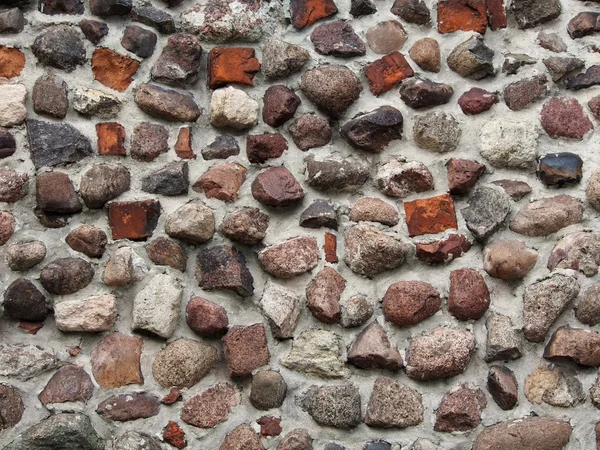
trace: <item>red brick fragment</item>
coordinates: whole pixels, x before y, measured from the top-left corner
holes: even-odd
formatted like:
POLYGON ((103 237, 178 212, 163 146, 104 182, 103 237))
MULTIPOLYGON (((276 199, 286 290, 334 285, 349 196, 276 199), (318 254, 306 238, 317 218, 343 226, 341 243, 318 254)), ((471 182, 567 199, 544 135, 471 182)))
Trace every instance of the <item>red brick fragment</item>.
POLYGON ((326 262, 333 263, 338 263, 337 248, 337 239, 335 235, 331 233, 327 232, 325 235, 325 245, 324 243, 325 258, 326 262))
POLYGON ((32 335, 36 335, 39 330, 44 327, 44 322, 38 322, 20 321, 18 327, 23 330, 32 335))
POLYGON ((448 229, 457 229, 457 224, 454 204, 450 194, 444 194, 439 196, 423 199, 419 199, 404 203, 404 207, 409 234, 411 237, 429 233, 433 234, 442 232, 448 229))
POLYGON ((130 85, 133 80, 133 77, 139 69, 140 63, 133 59, 119 54, 106 48, 99 48, 93 53, 92 60, 92 69, 95 79, 104 85, 119 92, 125 91, 130 85))
POLYGON ((179 134, 175 146, 175 151, 178 157, 182 159, 194 159, 198 156, 193 152, 192 145, 192 129, 189 127, 184 127, 179 130, 179 134))
POLYGON ((113 202, 109 204, 109 223, 112 233, 112 238, 115 240, 121 239, 142 240, 151 236, 157 224, 160 213, 160 202, 156 200, 113 202))
POLYGON ((19 49, 4 46, 0 46, 0 78, 12 78, 20 75, 25 65, 25 56, 19 49))
POLYGON ((486 5, 486 0, 439 0, 437 7, 438 32, 443 33, 450 33, 461 30, 464 31, 474 31, 483 35, 486 31, 488 23, 486 5))
POLYGON ((333 0, 291 0, 290 5, 292 25, 298 30, 302 29, 315 23, 320 20, 333 15, 338 11, 336 6, 333 0))
POLYGON ((98 140, 98 155, 122 156, 126 156, 125 143, 125 129, 121 124, 114 122, 96 123, 96 129, 98 140))
POLYGON ((282 433, 282 429, 280 425, 281 419, 271 416, 263 416, 256 421, 261 427, 260 434, 262 438, 278 436, 282 433))
POLYGON ((372 93, 377 96, 391 89, 403 80, 414 75, 414 71, 400 52, 395 51, 369 64, 365 70, 365 74, 369 82, 369 87, 372 93))
POLYGON ((507 19, 505 10, 503 0, 486 0, 488 23, 491 30, 496 30, 508 27, 507 26, 507 19))
POLYGON ((184 449, 187 445, 185 438, 185 433, 181 427, 177 423, 173 421, 169 421, 167 425, 163 431, 163 439, 171 445, 179 449, 184 449))
POLYGON ((213 89, 232 83, 248 85, 253 86, 253 79, 260 67, 260 63, 255 57, 255 49, 248 47, 215 47, 209 52, 208 61, 208 77, 209 87, 213 89))

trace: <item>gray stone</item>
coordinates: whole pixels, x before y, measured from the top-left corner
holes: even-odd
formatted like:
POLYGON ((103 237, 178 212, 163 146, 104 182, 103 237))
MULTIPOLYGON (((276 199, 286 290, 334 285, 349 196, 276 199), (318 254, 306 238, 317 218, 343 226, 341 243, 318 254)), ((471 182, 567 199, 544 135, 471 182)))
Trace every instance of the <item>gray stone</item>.
POLYGON ((495 70, 493 65, 494 51, 485 45, 484 41, 482 36, 474 36, 460 44, 451 52, 447 59, 448 67, 463 77, 475 80, 480 80, 486 77, 495 75, 495 70))
POLYGON ((65 24, 48 26, 41 34, 37 36, 31 48, 34 54, 42 64, 71 72, 78 66, 83 64, 87 61, 85 47, 80 35, 75 28, 65 24))
POLYGON ((25 381, 57 367, 58 363, 58 358, 53 349, 31 344, 8 344, 0 346, 0 376, 19 379, 25 381))
POLYGON ((340 135, 353 147, 371 153, 382 153, 392 141, 402 139, 403 117, 399 110, 391 106, 382 106, 373 111, 356 116, 351 120, 345 123, 340 129, 340 135))
POLYGON ((81 114, 87 116, 96 116, 103 119, 107 119, 115 117, 119 112, 121 108, 121 102, 116 96, 94 89, 76 89, 73 94, 72 105, 75 110, 81 114))
POLYGON ((193 245, 201 244, 208 241, 213 237, 215 230, 215 223, 213 211, 202 203, 196 202, 192 202, 182 206, 172 213, 168 215, 165 225, 165 231, 169 236, 183 241, 193 245))
POLYGON ((27 121, 27 129, 32 160, 36 169, 47 166, 56 166, 61 164, 74 163, 94 154, 90 141, 76 129, 72 126, 68 124, 47 122, 32 119, 27 121))
POLYGON ((341 429, 350 429, 356 427, 361 421, 361 400, 358 388, 351 384, 336 386, 323 386, 321 387, 313 385, 299 400, 302 408, 309 413, 314 420, 319 424, 323 426, 328 426, 341 429))
POLYGON ((306 50, 299 46, 288 43, 275 37, 270 39, 262 50, 261 72, 269 79, 277 79, 284 78, 300 70, 309 59, 309 54, 306 50))
POLYGON ((552 79, 555 83, 561 80, 569 74, 579 69, 585 68, 585 62, 581 59, 573 57, 551 57, 543 59, 543 62, 551 76, 552 79))
POLYGON ((361 38, 357 35, 350 24, 341 20, 337 20, 324 23, 315 27, 310 35, 310 39, 314 46, 316 52, 322 55, 328 55, 345 58, 365 55, 366 51, 365 45, 361 38))
POLYGON ((301 213, 299 221, 301 226, 307 228, 318 228, 325 227, 337 230, 338 226, 338 220, 336 211, 333 205, 328 200, 317 199, 307 208, 301 213))
POLYGON ((170 36, 159 57, 152 68, 151 75, 153 80, 166 84, 172 85, 187 86, 195 84, 198 80, 201 63, 202 48, 196 36, 191 34, 179 33, 170 36))
POLYGON ((15 33, 20 33, 24 29, 25 21, 23 14, 19 8, 11 8, 0 11, 0 33, 4 34, 15 33))
POLYGON ((424 438, 419 438, 406 450, 440 450, 440 447, 429 440, 424 438))
POLYGON ((447 113, 440 111, 431 111, 414 117, 413 132, 413 138, 416 144, 421 148, 433 151, 437 153, 445 153, 455 150, 458 146, 461 136, 461 130, 459 124, 453 116, 447 113))
POLYGON ((294 142, 299 149, 303 151, 310 149, 324 146, 331 141, 333 133, 332 129, 328 121, 318 116, 314 113, 307 113, 301 115, 291 123, 288 130, 294 142))
POLYGON ((127 431, 118 437, 114 437, 110 442, 108 442, 105 450, 163 450, 163 447, 158 440, 145 433, 134 431, 127 431))
POLYGON ((52 72, 48 72, 37 79, 34 84, 32 93, 33 109, 38 114, 54 117, 61 119, 65 117, 69 108, 68 91, 68 86, 64 80, 52 72))
POLYGON ((219 229, 220 233, 232 240, 241 242, 247 245, 254 245, 259 243, 265 238, 269 223, 269 216, 261 211, 257 208, 243 208, 227 215, 223 220, 219 229))
POLYGON ((367 426, 381 428, 396 428, 400 429, 418 425, 423 421, 423 416, 424 408, 422 403, 421 394, 415 390, 401 384, 390 378, 384 377, 380 377, 376 379, 369 401, 364 421, 367 426))
POLYGON ((332 190, 343 191, 354 191, 364 184, 369 179, 369 170, 366 165, 356 160, 349 158, 332 158, 319 160, 315 160, 314 155, 310 155, 305 158, 307 184, 317 190, 325 192, 332 190))
POLYGON ((513 324, 510 318, 500 314, 495 313, 490 315, 486 322, 487 334, 486 353, 484 358, 486 362, 491 362, 501 360, 513 360, 522 357, 522 340, 520 335, 517 330, 513 328, 513 324))
POLYGON ((249 398, 251 403, 256 409, 263 410, 267 410, 280 407, 283 403, 287 392, 287 385, 280 373, 272 370, 261 370, 252 377, 251 392, 249 398))
POLYGON ((220 159, 226 159, 231 156, 235 156, 239 154, 240 150, 239 146, 235 138, 229 135, 220 135, 222 136, 217 136, 213 142, 202 149, 201 154, 205 160, 220 159))
POLYGON ((45 244, 41 241, 35 240, 35 241, 13 244, 9 246, 6 253, 6 257, 9 268, 14 271, 25 271, 31 269, 44 260, 46 256, 47 250, 45 244))
POLYGON ((294 291, 279 285, 269 280, 267 284, 260 302, 261 309, 268 320, 273 336, 278 339, 287 339, 292 337, 300 316, 301 306, 301 297, 294 291))
POLYGON ((144 330, 166 339, 170 338, 173 334, 178 324, 181 302, 183 291, 176 279, 169 275, 165 274, 159 274, 152 277, 148 283, 135 297, 133 303, 132 330, 144 330))
POLYGON ((145 83, 136 90, 135 97, 135 102, 140 109, 151 116, 173 122, 195 122, 200 116, 202 111, 191 94, 186 91, 182 91, 166 87, 153 83, 145 83))
POLYGON ((482 157, 489 161, 492 166, 499 168, 526 169, 534 169, 536 162, 539 132, 533 123, 525 122, 518 122, 510 121, 499 117, 493 119, 485 124, 481 129, 480 137, 481 141, 481 148, 480 152, 482 157))
POLYGON ((125 16, 131 11, 132 7, 132 0, 90 0, 90 8, 93 14, 99 16, 111 16, 120 15, 125 16))
POLYGON ((394 371, 398 371, 404 365, 400 354, 398 350, 390 341, 383 327, 376 321, 375 321, 363 329, 352 343, 348 350, 347 359, 350 364, 363 369, 386 369, 394 371))
POLYGON ((144 261, 135 253, 131 247, 122 247, 117 249, 107 263, 103 275, 103 281, 108 286, 126 286, 141 280, 146 276, 148 269, 144 261))
POLYGON ((142 190, 149 193, 165 195, 166 196, 173 196, 187 194, 189 186, 188 163, 180 161, 172 162, 161 168, 147 175, 142 178, 142 190))
POLYGON ((600 283, 596 283, 589 287, 575 309, 575 317, 582 323, 592 326, 597 325, 600 321, 600 283))
POLYGON ((537 60, 525 54, 521 54, 507 53, 503 63, 502 72, 508 75, 514 75, 518 73, 519 69, 527 65, 531 65, 535 64, 537 60))
POLYGON ((173 386, 181 388, 190 388, 196 384, 207 375, 214 367, 219 359, 217 350, 212 346, 202 341, 198 341, 187 339, 177 339, 169 344, 157 355, 152 364, 152 374, 155 380, 163 387, 168 388, 173 386))
POLYGON ((581 272, 587 277, 593 277, 598 271, 598 265, 600 261, 600 234, 588 232, 575 232, 565 236, 556 243, 550 255, 547 266, 550 271, 557 269, 571 269, 581 272))
POLYGON ((476 186, 470 194, 468 201, 468 206, 462 209, 461 212, 466 223, 467 227, 478 241, 485 241, 501 228, 509 214, 511 210, 511 201, 509 196, 500 188, 488 186, 476 186))
POLYGON ((94 164, 91 168, 84 173, 81 179, 80 186, 80 193, 85 205, 89 208, 102 208, 107 202, 116 198, 130 189, 131 177, 128 169, 124 166, 120 164, 94 164))
POLYGON ((176 26, 173 17, 163 10, 150 6, 139 6, 132 9, 129 16, 132 21, 141 23, 156 29, 161 33, 166 34, 170 34, 176 32, 176 26))
POLYGON ((373 306, 366 296, 358 294, 351 297, 342 308, 341 323, 342 327, 349 328, 358 327, 370 319, 373 314, 374 310, 373 306))
POLYGON ((515 0, 510 4, 510 9, 514 16, 520 29, 524 29, 531 28, 555 19, 560 15, 562 10, 560 0, 515 0))

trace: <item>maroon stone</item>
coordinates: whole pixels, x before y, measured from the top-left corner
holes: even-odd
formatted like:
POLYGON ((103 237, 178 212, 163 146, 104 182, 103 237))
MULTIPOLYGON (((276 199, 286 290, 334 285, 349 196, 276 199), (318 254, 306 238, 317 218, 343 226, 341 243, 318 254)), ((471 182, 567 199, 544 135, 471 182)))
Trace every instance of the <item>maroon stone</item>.
POLYGON ((383 312, 386 320, 399 326, 415 325, 433 315, 440 310, 441 304, 441 300, 439 292, 431 285, 422 281, 400 281, 389 286, 383 298, 383 312))
POLYGON ((290 89, 283 85, 275 85, 268 88, 265 92, 263 99, 264 104, 263 108, 262 117, 264 122, 273 127, 279 127, 292 118, 301 102, 301 99, 290 89))
POLYGON ((127 421, 156 416, 159 412, 160 408, 160 403, 158 398, 152 395, 144 393, 134 393, 132 394, 121 394, 110 397, 98 405, 96 412, 105 419, 115 421, 127 421))
POLYGON ((264 133, 260 135, 248 135, 246 142, 246 149, 248 160, 252 163, 256 163, 261 164, 270 159, 280 157, 288 147, 287 142, 283 136, 279 134, 264 133))
POLYGON ((229 323, 226 310, 221 306, 200 297, 193 297, 188 303, 186 307, 186 321, 189 327, 198 335, 206 337, 218 337, 224 335, 227 331, 229 323))
POLYGON ((0 384, 0 430, 6 430, 15 426, 20 422, 24 411, 24 405, 21 397, 17 389, 8 385, 0 384))
POLYGON ((162 434, 164 440, 174 447, 181 449, 185 448, 187 446, 187 442, 185 439, 185 432, 177 423, 173 421, 169 421, 162 434))
POLYGON ((448 300, 448 311, 454 316, 460 320, 478 319, 486 312, 489 307, 490 301, 490 296, 488 288, 482 276, 476 270, 467 268, 452 271, 450 275, 450 290, 448 300))
POLYGON ((38 397, 41 403, 44 405, 55 403, 76 402, 80 401, 85 403, 92 398, 94 387, 90 377, 84 369, 75 365, 67 365, 59 369, 48 382, 38 397))
POLYGON ((185 422, 193 426, 201 428, 211 428, 218 424, 226 421, 232 409, 240 403, 240 394, 236 388, 231 383, 221 382, 207 389, 200 394, 193 397, 184 404, 181 413, 181 419, 185 422))
POLYGON ((102 38, 108 34, 109 29, 107 24, 101 21, 84 19, 79 22, 81 30, 85 36, 92 44, 97 45, 102 39, 102 38))
POLYGON ((249 326, 236 326, 231 328, 223 338, 223 344, 229 375, 232 377, 243 377, 251 374, 253 370, 269 363, 270 358, 270 354, 266 338, 265 328, 263 324, 256 324, 249 326))
POLYGON ((262 204, 270 206, 289 206, 301 201, 304 196, 304 192, 300 184, 290 172, 284 166, 270 168, 256 176, 251 186, 251 191, 254 198, 262 204))
POLYGON ((483 174, 485 170, 485 166, 479 162, 468 160, 451 158, 447 164, 447 171, 449 191, 452 194, 466 194, 472 189, 483 174))
POLYGON ((133 134, 130 153, 133 159, 144 162, 150 162, 157 158, 160 154, 168 152, 169 146, 168 144, 169 132, 163 125, 145 122, 136 127, 133 134))
POLYGON ((355 32, 351 25, 347 22, 339 20, 330 22, 317 26, 309 36, 315 48, 316 52, 322 55, 328 55, 340 57, 352 57, 365 55, 366 51, 365 44, 355 32))
MULTIPOLYGON (((600 121, 600 96, 595 96, 597 97, 594 97, 588 101, 588 106, 594 117, 597 121, 600 121)), ((0 138, 0 144, 1 142, 1 136, 0 138)))
POLYGON ((565 137, 581 140, 585 135, 593 129, 592 123, 586 114, 584 113, 582 105, 574 98, 560 97, 553 97, 546 102, 543 107, 541 113, 541 120, 542 126, 551 138, 565 137))
POLYGON ((16 221, 13 215, 8 212, 0 211, 0 246, 5 245, 12 236, 15 230, 16 221))
POLYGON ((465 236, 453 234, 446 239, 427 244, 422 244, 420 243, 416 245, 416 257, 422 261, 431 264, 446 264, 461 256, 471 248, 471 244, 465 236))
POLYGON ((37 176, 36 181, 36 199, 38 208, 46 212, 67 213, 75 213, 81 211, 83 207, 76 193, 72 182, 67 174, 62 172, 46 172, 37 176))
POLYGON ((179 388, 175 387, 172 387, 167 395, 166 395, 161 399, 161 403, 167 405, 171 405, 177 402, 182 400, 182 394, 179 388))
POLYGON ((499 97, 497 92, 490 92, 480 88, 474 87, 464 93, 458 100, 459 105, 464 114, 469 115, 477 115, 489 110, 495 104, 499 102, 499 97))
POLYGON ((397 349, 390 341, 383 327, 376 321, 375 321, 368 326, 358 335, 349 348, 347 358, 349 363, 363 369, 386 369, 394 371, 400 370, 403 366, 403 361, 400 354, 397 349))
POLYGON ((341 319, 341 312, 340 299, 346 284, 346 280, 334 269, 330 267, 325 267, 311 280, 306 289, 307 306, 315 318, 327 324, 339 323, 341 319))
POLYGON ((485 408, 487 403, 485 397, 485 395, 481 389, 469 389, 465 385, 461 385, 458 389, 453 392, 447 392, 443 397, 439 408, 436 414, 436 421, 434 427, 435 431, 446 432, 467 431, 475 428, 481 421, 481 410, 485 408))
POLYGON ((490 29, 494 31, 500 29, 507 27, 507 19, 503 0, 486 0, 488 22, 490 29))
POLYGON ((0 202, 14 203, 24 197, 27 193, 27 187, 29 176, 25 173, 19 173, 13 170, 0 170, 0 202))

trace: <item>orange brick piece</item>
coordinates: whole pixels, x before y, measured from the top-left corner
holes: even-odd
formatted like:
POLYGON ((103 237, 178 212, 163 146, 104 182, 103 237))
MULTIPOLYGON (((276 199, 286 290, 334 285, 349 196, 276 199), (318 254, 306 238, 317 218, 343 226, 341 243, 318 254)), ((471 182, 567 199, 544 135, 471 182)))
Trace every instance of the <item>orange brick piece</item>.
POLYGON ((213 89, 223 86, 230 83, 235 83, 253 86, 253 78, 260 68, 259 62, 255 57, 255 49, 247 47, 215 47, 209 52, 208 61, 208 69, 209 87, 213 89))
POLYGON ((125 129, 121 124, 114 122, 96 123, 96 129, 98 140, 98 151, 99 155, 120 156, 125 156, 126 152, 124 144, 125 142, 125 129))
POLYGON ((0 46, 0 77, 7 78, 12 78, 20 75, 25 65, 25 56, 20 50, 4 46, 0 46))
POLYGON ((369 81, 369 86, 372 93, 377 96, 388 91, 404 79, 413 76, 414 72, 402 54, 395 51, 371 63, 366 67, 365 72, 366 76, 369 81))
POLYGON ((457 229, 457 224, 454 203, 449 193, 438 196, 425 199, 420 199, 404 203, 404 207, 409 234, 410 237, 426 234, 433 234, 442 232, 448 229, 457 229))
POLYGON ((486 0, 439 0, 437 7, 438 32, 443 33, 451 33, 459 30, 466 31, 474 31, 483 34, 486 32, 488 22, 487 15, 486 0))
POLYGON ((292 25, 298 30, 302 29, 315 23, 320 20, 333 15, 338 11, 336 6, 333 0, 291 0, 290 5, 292 25))
POLYGON ((98 48, 94 53, 92 57, 92 69, 95 79, 104 85, 119 92, 125 91, 131 83, 133 77, 139 69, 140 63, 133 59, 115 52, 106 48, 98 48))
POLYGON ((337 248, 337 239, 335 235, 331 233, 327 232, 325 235, 324 252, 325 250, 325 260, 330 263, 338 263, 337 248))
POLYGON ((179 131, 178 139, 175 145, 175 151, 178 157, 182 159, 195 159, 196 155, 192 149, 192 129, 189 127, 182 127, 179 131))
POLYGON ((160 213, 160 201, 152 200, 139 201, 113 202, 109 204, 109 223, 112 233, 112 238, 115 240, 122 239, 143 240, 151 236, 157 224, 160 213))

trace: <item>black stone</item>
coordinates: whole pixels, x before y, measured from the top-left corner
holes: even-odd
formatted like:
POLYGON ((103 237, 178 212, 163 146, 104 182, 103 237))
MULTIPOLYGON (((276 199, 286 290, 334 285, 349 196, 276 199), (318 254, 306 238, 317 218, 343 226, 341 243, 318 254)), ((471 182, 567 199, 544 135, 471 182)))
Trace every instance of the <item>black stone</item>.
POLYGON ((7 130, 0 127, 0 158, 5 158, 10 156, 14 154, 16 150, 16 142, 14 136, 7 130))
POLYGON ((581 182, 582 174, 583 161, 578 155, 568 152, 560 152, 562 153, 549 154, 539 158, 537 172, 537 176, 544 185, 561 187, 581 182))
POLYGON ((36 322, 44 321, 48 314, 48 310, 45 297, 32 282, 23 278, 18 278, 9 285, 4 294, 4 311, 7 316, 13 319, 36 322))
POLYGON ((584 73, 579 74, 568 77, 565 81, 565 87, 570 90, 578 90, 586 88, 600 84, 600 65, 593 65, 588 68, 584 73))
POLYGON ((532 65, 536 63, 536 59, 524 54, 507 54, 504 60, 502 68, 502 72, 508 75, 516 75, 520 68, 526 65, 532 65))
POLYGON ((391 444, 387 442, 383 441, 378 441, 374 442, 368 443, 363 447, 363 450, 391 450, 391 444))
POLYGON ((38 10, 44 14, 53 15, 59 14, 78 15, 84 13, 84 4, 82 0, 39 0, 38 5, 38 10))
POLYGON ((132 0, 90 0, 90 6, 91 10, 94 15, 103 16, 108 16, 119 15, 123 16, 129 14, 132 8, 132 0))
POLYGON ((60 228, 64 227, 68 224, 68 220, 71 215, 44 211, 36 207, 34 210, 34 214, 39 221, 44 227, 49 228, 60 228))
POLYGON ((156 29, 161 33, 166 34, 174 33, 176 29, 174 20, 172 16, 162 10, 149 6, 143 6, 141 7, 137 7, 132 10, 130 17, 132 21, 141 23, 156 29))
POLYGON ((383 152, 391 140, 398 140, 402 138, 403 121, 403 117, 400 111, 391 106, 382 106, 377 109, 369 113, 358 116, 345 124, 340 130, 341 135, 352 147, 373 153, 379 153, 383 152))
POLYGON ((142 190, 149 193, 159 194, 169 196, 173 196, 187 194, 189 186, 188 167, 188 162, 174 162, 168 164, 164 167, 146 176, 142 180, 142 190))
POLYGON ((157 41, 157 35, 151 31, 136 25, 128 25, 125 30, 120 44, 127 50, 142 58, 148 58, 153 54, 157 41))
POLYGON ((448 103, 454 92, 450 85, 437 83, 426 79, 411 78, 411 79, 403 82, 400 89, 400 98, 409 106, 416 109, 440 105, 448 103))
POLYGON ((315 228, 313 229, 324 227, 330 228, 336 230, 338 229, 338 220, 336 212, 332 204, 325 200, 317 199, 310 206, 303 211, 300 217, 300 226, 307 228, 315 228))
POLYGON ((107 24, 100 21, 84 19, 78 23, 80 27, 87 40, 95 45, 99 43, 109 32, 109 28, 107 24))
POLYGON ((94 152, 88 139, 72 126, 68 124, 48 122, 36 120, 27 120, 27 129, 31 155, 35 168, 38 169, 45 166, 55 166, 60 164, 77 162, 88 156, 92 156, 94 152))
POLYGON ((351 0, 351 4, 350 13, 352 16, 357 17, 374 14, 377 10, 375 4, 370 0, 351 0))
POLYGON ((42 64, 50 66, 70 72, 74 70, 78 65, 83 65, 87 61, 85 46, 78 33, 74 28, 68 25, 55 25, 47 28, 44 32, 37 36, 31 49, 34 54, 42 64))
POLYGON ((213 142, 201 150, 202 155, 205 160, 220 159, 225 159, 231 156, 239 155, 240 150, 239 146, 235 138, 229 135, 220 135, 213 142))

